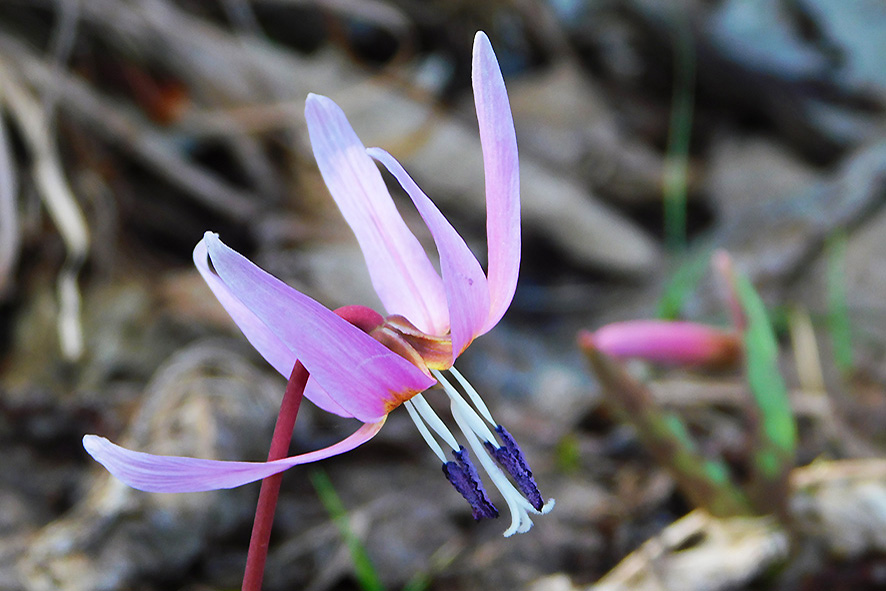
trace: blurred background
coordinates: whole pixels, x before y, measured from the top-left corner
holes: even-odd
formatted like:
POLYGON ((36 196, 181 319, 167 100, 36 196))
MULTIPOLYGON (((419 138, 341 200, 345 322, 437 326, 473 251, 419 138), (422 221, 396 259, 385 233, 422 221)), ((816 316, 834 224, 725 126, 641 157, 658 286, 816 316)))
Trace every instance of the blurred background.
MULTIPOLYGON (((308 91, 330 96, 341 105, 366 146, 381 146, 395 154, 481 257, 485 251, 483 171, 470 86, 471 43, 476 30, 487 31, 505 74, 520 147, 524 242, 520 284, 505 320, 461 357, 458 365, 525 449, 544 497, 557 499, 556 509, 525 535, 502 539, 506 523, 472 521, 469 507, 439 474, 438 464, 403 412, 395 412, 377 439, 350 454, 286 473, 267 570, 266 589, 585 589, 693 508, 671 478, 606 405, 575 343, 576 332, 621 319, 665 317, 729 326, 708 262, 714 249, 727 249, 767 302, 781 347, 780 361, 799 429, 796 465, 838 465, 837 476, 795 478, 795 528, 754 523, 693 523, 675 545, 644 546, 632 575, 610 576, 607 589, 860 589, 886 586, 886 469, 882 467, 886 339, 886 6, 878 0, 495 0, 0 0, 0 579, 2 590, 234 589, 240 584, 258 487, 189 495, 151 495, 130 490, 109 476, 81 450, 81 435, 94 432, 139 450, 224 459, 264 459, 285 382, 251 349, 210 293, 191 263, 191 250, 206 230, 330 308, 359 302, 379 309, 356 242, 329 196, 311 155, 302 111, 308 91), (672 556, 693 548, 705 551, 670 570, 672 556)), ((738 473, 748 446, 747 389, 740 371, 702 372, 632 366, 663 406, 683 417, 703 451, 724 457, 738 473)), ((293 454, 334 443, 354 427, 305 404, 295 427, 293 454)), ((430 236, 407 201, 394 192, 406 220, 426 245, 430 236)))

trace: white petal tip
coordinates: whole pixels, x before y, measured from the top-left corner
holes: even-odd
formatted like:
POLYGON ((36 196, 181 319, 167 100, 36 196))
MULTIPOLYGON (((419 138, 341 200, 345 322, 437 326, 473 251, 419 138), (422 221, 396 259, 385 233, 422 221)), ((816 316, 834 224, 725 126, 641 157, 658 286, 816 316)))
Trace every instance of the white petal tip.
POLYGON ((207 245, 212 244, 214 245, 220 243, 220 238, 218 233, 210 231, 206 231, 202 239, 202 242, 207 245))
POLYGON ((95 458, 96 454, 100 451, 100 449, 107 440, 103 437, 98 436, 96 435, 88 434, 83 436, 82 443, 84 448, 89 454, 95 458))
POLYGON ((309 93, 306 98, 306 112, 311 109, 328 109, 331 107, 338 107, 338 105, 330 98, 324 95, 313 93, 309 93))

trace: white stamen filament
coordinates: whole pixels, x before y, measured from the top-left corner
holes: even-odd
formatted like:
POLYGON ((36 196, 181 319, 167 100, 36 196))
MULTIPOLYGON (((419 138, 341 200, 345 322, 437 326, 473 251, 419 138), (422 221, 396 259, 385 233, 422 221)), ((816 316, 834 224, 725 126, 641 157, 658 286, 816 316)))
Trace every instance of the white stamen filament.
MULTIPOLYGON (((452 412, 458 423, 460 415, 464 423, 459 422, 459 426, 469 441, 472 434, 489 442, 497 449, 501 447, 481 418, 450 383, 438 371, 432 370, 440 383, 458 409, 459 413, 452 412), (465 425, 469 426, 473 434, 465 430, 465 425)), ((483 455, 475 449, 482 462, 484 456, 502 482, 506 483, 516 503, 526 512, 537 514, 546 514, 552 510, 555 504, 554 499, 549 499, 540 510, 536 509, 514 486, 497 464, 487 454, 487 448, 482 446, 483 455)), ((474 402, 480 413, 484 413, 489 416, 484 417, 490 424, 497 425, 480 396, 470 383, 452 366, 449 371, 453 374, 474 402)), ((488 467, 484 464, 488 474, 507 500, 508 496, 505 492, 488 467)), ((525 519, 532 523, 527 514, 525 519)))
MULTIPOLYGON (((437 369, 432 372, 450 399, 450 409, 455 420, 480 464, 504 499, 512 516, 512 522, 504 533, 505 537, 528 531, 533 525, 530 514, 546 514, 554 507, 554 500, 550 499, 539 511, 524 497, 494 460, 481 439, 492 444, 496 450, 501 447, 485 421, 492 425, 496 425, 488 409, 476 391, 460 373, 450 367, 451 372, 474 404, 473 408, 460 392, 437 369)), ((462 449, 456 439, 423 396, 419 394, 404 403, 419 431, 432 450, 443 463, 447 463, 446 455, 431 430, 455 451, 462 449)))
POLYGON ((443 386, 444 390, 450 398, 463 412, 464 417, 474 433, 490 443, 496 448, 500 447, 493 434, 474 409, 467 403, 462 396, 448 380, 438 370, 432 370, 433 375, 437 378, 438 382, 443 386))
POLYGON ((410 399, 415 408, 428 425, 432 429, 455 451, 459 450, 460 446, 455 438, 422 395, 419 394, 410 399))
POLYGON ((415 408, 411 400, 407 400, 404 404, 410 416, 421 434, 432 450, 437 456, 443 464, 447 464, 447 459, 441 447, 433 437, 418 412, 415 408))
POLYGON ((472 402, 483 418, 485 418, 489 424, 495 426, 497 425, 486 405, 476 390, 461 373, 453 366, 448 369, 460 384, 464 390, 469 396, 472 402))
POLYGON ((528 514, 528 508, 534 510, 531 506, 515 488, 500 469, 493 461, 464 416, 461 407, 453 400, 451 406, 452 414, 482 466, 505 500, 512 515, 512 523, 503 535, 509 537, 516 533, 524 533, 531 528, 532 522, 528 514))

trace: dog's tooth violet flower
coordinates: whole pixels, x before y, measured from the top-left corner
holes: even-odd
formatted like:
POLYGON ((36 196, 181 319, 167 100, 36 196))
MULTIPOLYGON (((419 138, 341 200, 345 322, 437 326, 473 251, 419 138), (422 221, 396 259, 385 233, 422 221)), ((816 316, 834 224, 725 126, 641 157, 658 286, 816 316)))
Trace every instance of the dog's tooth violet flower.
POLYGON ((222 243, 216 235, 208 232, 195 248, 194 261, 206 282, 251 343, 278 372, 287 377, 298 359, 310 374, 304 396, 326 411, 365 423, 354 434, 328 448, 271 462, 238 462, 162 456, 127 450, 93 434, 83 438, 86 450, 120 480, 137 489, 156 492, 185 492, 229 488, 253 482, 292 467, 346 452, 373 438, 393 409, 404 405, 425 440, 443 464, 444 475, 471 505, 476 520, 498 516, 469 454, 421 395, 438 382, 449 398, 452 415, 472 451, 510 509, 513 520, 505 535, 527 531, 532 525, 529 513, 542 514, 553 508, 553 501, 544 502, 523 454, 510 434, 495 421, 476 391, 452 364, 476 337, 493 329, 510 305, 516 285, 520 259, 519 181, 516 139, 503 78, 488 38, 480 31, 474 41, 472 80, 486 174, 488 275, 459 235, 391 154, 377 148, 365 149, 339 107, 329 98, 310 94, 305 105, 310 140, 320 171, 332 195, 360 243, 375 290, 390 315, 386 318, 366 308, 354 307, 344 314, 353 324, 270 275, 222 243), (422 247, 400 217, 373 158, 389 170, 409 196, 431 232, 439 254, 441 274, 436 271, 422 247))

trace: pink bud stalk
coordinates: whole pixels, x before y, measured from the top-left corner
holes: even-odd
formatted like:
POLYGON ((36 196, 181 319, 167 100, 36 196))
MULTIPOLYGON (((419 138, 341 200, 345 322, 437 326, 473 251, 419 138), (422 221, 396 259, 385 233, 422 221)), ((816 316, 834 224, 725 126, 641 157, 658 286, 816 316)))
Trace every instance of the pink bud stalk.
POLYGON ((724 250, 717 250, 712 257, 712 266, 720 277, 722 296, 732 319, 733 325, 737 331, 744 331, 747 323, 743 309, 740 302, 735 283, 735 272, 732 257, 724 250))

